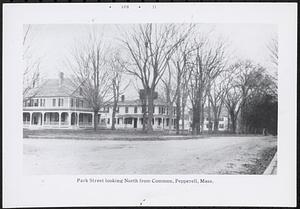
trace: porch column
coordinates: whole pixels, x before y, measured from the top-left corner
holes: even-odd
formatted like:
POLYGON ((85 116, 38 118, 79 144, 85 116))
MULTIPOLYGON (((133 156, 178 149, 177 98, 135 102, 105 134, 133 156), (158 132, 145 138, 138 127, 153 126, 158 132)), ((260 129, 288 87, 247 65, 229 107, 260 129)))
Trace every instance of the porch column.
POLYGON ((32 124, 32 114, 34 113, 30 112, 29 115, 30 113, 30 125, 29 123, 30 127, 32 124))
POLYGON ((44 117, 43 119, 44 114, 45 113, 41 112, 41 126, 45 125, 44 124, 43 121, 44 117))

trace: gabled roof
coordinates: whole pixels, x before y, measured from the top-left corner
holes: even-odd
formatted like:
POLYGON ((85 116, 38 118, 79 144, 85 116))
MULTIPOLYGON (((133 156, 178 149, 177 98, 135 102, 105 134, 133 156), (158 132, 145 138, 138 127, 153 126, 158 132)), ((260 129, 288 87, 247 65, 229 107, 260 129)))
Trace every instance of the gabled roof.
POLYGON ((43 82, 40 86, 32 90, 29 94, 30 96, 39 97, 48 97, 52 96, 59 97, 71 96, 69 95, 77 96, 75 95, 74 95, 77 88, 74 83, 71 79, 65 78, 63 81, 61 85, 59 85, 59 79, 48 79, 43 82))

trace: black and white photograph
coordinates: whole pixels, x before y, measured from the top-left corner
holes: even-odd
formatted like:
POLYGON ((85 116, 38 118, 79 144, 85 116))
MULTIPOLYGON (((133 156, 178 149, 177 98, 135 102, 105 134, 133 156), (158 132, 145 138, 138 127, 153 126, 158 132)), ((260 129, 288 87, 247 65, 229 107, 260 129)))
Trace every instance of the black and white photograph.
POLYGON ((51 3, 20 4, 4 4, 3 11, 3 150, 3 207, 87 207, 110 206, 224 206, 292 207, 296 205, 296 168, 297 140, 296 136, 297 62, 297 4, 291 3, 135 3, 51 3))
POLYGON ((149 23, 145 24, 115 25, 111 24, 103 25, 24 25, 24 43, 23 124, 23 165, 25 174, 184 174, 276 174, 277 128, 277 76, 278 54, 277 26, 264 24, 183 24, 169 23, 165 24, 149 23))

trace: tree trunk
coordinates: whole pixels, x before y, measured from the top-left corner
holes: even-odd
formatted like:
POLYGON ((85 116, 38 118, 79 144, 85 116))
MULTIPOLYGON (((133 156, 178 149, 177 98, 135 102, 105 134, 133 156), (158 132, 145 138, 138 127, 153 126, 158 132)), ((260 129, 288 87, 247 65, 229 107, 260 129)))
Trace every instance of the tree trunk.
POLYGON ((201 125, 200 123, 201 130, 200 128, 200 133, 202 133, 204 129, 204 118, 205 120, 204 113, 204 101, 201 105, 201 109, 200 113, 201 115, 200 119, 201 125))
POLYGON ((218 130, 219 120, 219 116, 217 112, 217 109, 214 109, 214 132, 216 132, 217 134, 218 130))
POLYGON ((146 115, 147 117, 146 112, 146 101, 144 98, 142 101, 142 105, 143 119, 143 132, 147 131, 146 130, 146 115))
POLYGON ((153 109, 154 105, 153 92, 155 91, 151 90, 149 95, 148 96, 148 115, 147 122, 148 120, 147 127, 147 132, 151 132, 149 133, 153 132, 152 120, 153 118, 153 109))
POLYGON ((236 133, 236 121, 235 114, 232 112, 231 111, 230 115, 232 126, 232 132, 235 133, 236 133))
POLYGON ((173 111, 173 105, 170 103, 168 106, 169 111, 168 112, 169 122, 169 126, 168 129, 169 127, 169 131, 170 133, 172 129, 172 125, 173 111))
POLYGON ((214 132, 217 133, 218 131, 219 120, 217 119, 215 119, 214 122, 214 132))
POLYGON ((177 75, 177 87, 176 92, 177 90, 176 95, 177 95, 176 100, 176 133, 178 136, 179 132, 179 125, 181 114, 181 88, 180 90, 181 84, 181 76, 177 75))
POLYGON ((180 101, 181 103, 180 92, 177 96, 176 107, 176 133, 178 136, 179 132, 179 125, 181 114, 181 108, 180 101))
POLYGON ((181 109, 182 108, 181 114, 182 128, 182 132, 184 132, 185 127, 184 120, 185 112, 185 108, 183 104, 182 105, 181 109))
POLYGON ((98 115, 98 110, 96 111, 94 111, 94 131, 98 130, 97 129, 97 121, 98 117, 97 119, 98 115))
POLYGON ((111 130, 115 130, 115 124, 116 122, 115 118, 117 106, 117 100, 114 100, 113 110, 112 115, 112 123, 111 130))
POLYGON ((201 134, 200 133, 200 105, 198 104, 194 106, 193 107, 193 114, 192 127, 192 131, 193 135, 201 134))
POLYGON ((212 126, 211 111, 211 105, 209 100, 208 103, 208 118, 209 130, 208 130, 210 134, 212 131, 212 126))

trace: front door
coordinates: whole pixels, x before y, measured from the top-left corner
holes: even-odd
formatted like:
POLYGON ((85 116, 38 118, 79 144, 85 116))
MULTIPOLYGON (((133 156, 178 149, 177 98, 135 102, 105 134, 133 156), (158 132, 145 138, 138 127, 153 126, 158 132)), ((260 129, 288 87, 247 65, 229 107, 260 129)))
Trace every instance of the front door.
POLYGON ((137 118, 134 118, 134 128, 137 128, 137 118))

